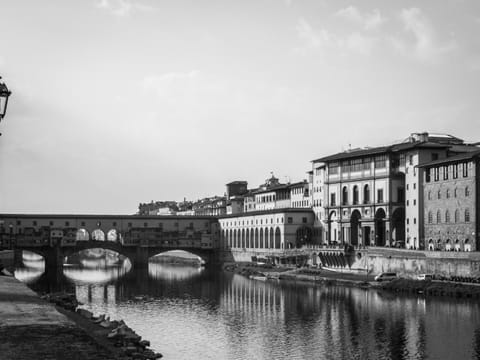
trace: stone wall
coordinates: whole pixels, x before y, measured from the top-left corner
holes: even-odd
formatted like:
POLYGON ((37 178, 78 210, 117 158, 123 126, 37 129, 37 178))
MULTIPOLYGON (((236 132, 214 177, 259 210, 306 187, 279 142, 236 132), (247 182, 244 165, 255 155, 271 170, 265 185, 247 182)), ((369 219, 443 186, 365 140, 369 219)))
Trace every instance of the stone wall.
POLYGON ((404 277, 416 277, 416 275, 426 273, 447 276, 480 277, 480 253, 474 252, 443 252, 421 251, 395 250, 393 249, 380 249, 376 250, 370 250, 356 251, 355 261, 351 267, 360 271, 366 271, 366 268, 372 274, 377 274, 383 272, 395 272, 404 277))

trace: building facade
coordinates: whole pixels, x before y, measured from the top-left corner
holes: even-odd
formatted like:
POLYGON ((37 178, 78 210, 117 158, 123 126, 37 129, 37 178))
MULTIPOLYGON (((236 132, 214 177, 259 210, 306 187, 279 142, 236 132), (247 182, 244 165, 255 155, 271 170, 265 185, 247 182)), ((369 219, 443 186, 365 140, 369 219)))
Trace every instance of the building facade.
POLYGON ((455 137, 447 135, 436 135, 425 133, 413 134, 403 142, 382 147, 355 149, 321 158, 313 161, 313 195, 312 200, 314 211, 318 216, 318 225, 323 228, 323 241, 330 244, 347 243, 357 246, 391 246, 418 249, 424 247, 423 230, 423 195, 422 168, 418 165, 434 160, 443 159, 459 153, 471 151, 476 148, 455 137), (322 192, 318 189, 323 180, 322 192), (322 206, 316 205, 324 201, 322 206), (323 215, 323 220, 319 219, 323 215))
POLYGON ((480 182, 479 175, 480 152, 476 151, 451 157, 443 160, 427 163, 421 166, 424 170, 424 191, 423 195, 424 201, 424 212, 425 224, 424 228, 425 242, 425 248, 429 250, 446 251, 476 251, 480 250, 479 237, 479 231, 478 206, 480 198, 479 189, 480 182))

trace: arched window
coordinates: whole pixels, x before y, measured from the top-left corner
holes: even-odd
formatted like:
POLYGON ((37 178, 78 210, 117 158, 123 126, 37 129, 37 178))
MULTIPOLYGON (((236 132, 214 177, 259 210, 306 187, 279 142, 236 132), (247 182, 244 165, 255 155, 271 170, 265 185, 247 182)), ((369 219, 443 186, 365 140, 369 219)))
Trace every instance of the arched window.
POLYGON ((446 210, 445 215, 445 221, 446 223, 450 223, 450 214, 448 210, 446 210))
POLYGON ((460 214, 458 209, 456 209, 455 212, 454 219, 455 223, 458 223, 459 222, 460 214))
POLYGON ((437 198, 440 199, 441 199, 441 191, 439 190, 437 194, 437 198))
POLYGON ((470 187, 466 186, 465 191, 465 197, 468 197, 470 194, 469 188, 470 187))
POLYGON ((457 188, 455 188, 454 191, 454 196, 456 199, 457 195, 457 188))
POLYGON ((433 223, 433 215, 431 211, 429 211, 428 214, 428 222, 429 224, 433 223))
POLYGON ((367 204, 370 202, 370 191, 369 186, 368 184, 364 186, 364 203, 367 204))
POLYGON ((346 186, 344 186, 342 190, 342 201, 343 205, 347 205, 348 203, 348 190, 346 186))
POLYGON ((450 189, 447 189, 446 193, 446 197, 447 199, 450 198, 451 193, 450 195, 450 189))
POLYGON ((359 197, 358 186, 355 185, 353 188, 353 204, 356 205, 359 203, 359 197))
POLYGON ((438 223, 441 223, 441 213, 439 209, 437 212, 436 218, 436 222, 438 223))
POLYGON ((465 222, 470 222, 470 214, 469 209, 465 209, 465 222))

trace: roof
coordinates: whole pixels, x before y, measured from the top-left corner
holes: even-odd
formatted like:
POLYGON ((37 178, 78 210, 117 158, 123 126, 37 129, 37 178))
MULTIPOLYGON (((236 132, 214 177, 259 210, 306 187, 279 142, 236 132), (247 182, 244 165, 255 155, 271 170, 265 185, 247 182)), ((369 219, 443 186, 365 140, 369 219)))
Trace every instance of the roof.
POLYGON ((277 209, 264 210, 260 210, 240 213, 234 214, 230 214, 218 215, 217 217, 220 219, 230 218, 245 217, 251 216, 268 214, 283 213, 294 213, 313 214, 313 210, 310 208, 275 208, 277 209))
POLYGON ((469 160, 476 157, 480 156, 480 149, 477 149, 477 151, 472 151, 464 153, 454 156, 421 164, 417 165, 418 168, 430 167, 438 165, 445 164, 460 162, 465 160, 469 160))
POLYGON ((244 184, 248 184, 248 182, 246 181, 233 181, 228 183, 225 185, 229 185, 244 184))
POLYGON ((384 154, 392 152, 396 152, 405 151, 415 148, 448 148, 452 145, 445 144, 441 144, 429 141, 417 141, 413 142, 408 142, 379 147, 367 148, 346 151, 339 153, 314 160, 311 162, 329 162, 349 159, 362 157, 374 155, 384 154))

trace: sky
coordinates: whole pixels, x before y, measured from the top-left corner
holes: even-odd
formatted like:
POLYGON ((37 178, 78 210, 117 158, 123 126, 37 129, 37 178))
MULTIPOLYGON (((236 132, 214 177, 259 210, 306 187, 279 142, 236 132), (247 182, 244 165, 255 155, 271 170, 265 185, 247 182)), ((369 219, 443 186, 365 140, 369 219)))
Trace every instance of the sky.
POLYGON ((271 0, 214 1, 182 0, 0 0, 0 75, 12 92, 6 117, 0 124, 0 213, 24 213, 133 214, 141 201, 195 199, 224 194, 226 182, 245 179, 251 188, 259 186, 273 172, 282 182, 303 180, 314 159, 355 147, 384 145, 407 138, 411 133, 426 131, 452 134, 469 142, 480 142, 480 2, 476 0, 415 1, 271 0))

